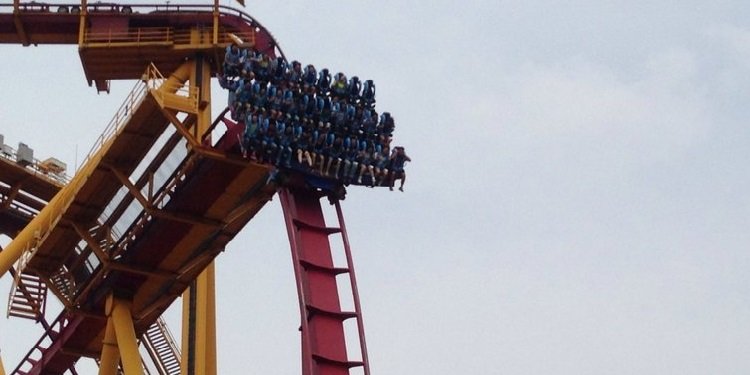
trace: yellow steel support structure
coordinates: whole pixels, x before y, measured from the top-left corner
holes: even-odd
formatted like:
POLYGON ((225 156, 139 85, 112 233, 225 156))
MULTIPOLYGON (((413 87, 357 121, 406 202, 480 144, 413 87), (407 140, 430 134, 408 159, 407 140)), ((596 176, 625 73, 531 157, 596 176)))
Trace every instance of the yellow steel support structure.
POLYGON ((134 328, 129 302, 117 299, 112 299, 114 301, 110 319, 114 320, 114 326, 121 358, 125 375, 143 375, 142 361, 138 349, 138 344, 134 328))
POLYGON ((201 139, 210 126, 212 121, 210 104, 211 100, 211 92, 210 88, 211 76, 211 68, 209 62, 204 57, 199 55, 194 59, 194 69, 192 69, 190 78, 191 86, 198 88, 198 109, 199 109, 197 125, 194 129, 193 135, 197 139, 201 139))
MULTIPOLYGON (((116 138, 112 137, 94 154, 86 162, 71 180, 13 240, 0 254, 0 276, 1 278, 26 251, 31 252, 26 256, 33 256, 33 252, 36 247, 59 221, 62 215, 73 201, 76 195, 88 178, 99 165, 104 153, 116 138)), ((195 62, 188 61, 173 73, 159 89, 170 94, 179 90, 195 71, 195 62)), ((209 86, 210 78, 204 83, 209 86)), ((208 114, 210 123, 210 108, 208 114)), ((22 266, 18 271, 23 271, 22 266)))
POLYGON ((215 266, 212 262, 202 274, 198 277, 194 283, 183 295, 182 359, 181 364, 181 375, 217 375, 216 338, 215 283, 215 266))
POLYGON ((106 309, 107 319, 107 327, 104 333, 104 338, 100 360, 99 369, 99 375, 117 375, 117 366, 121 358, 124 375, 143 375, 143 367, 140 353, 138 351, 138 341, 135 336, 135 328, 133 325, 133 317, 130 311, 131 301, 115 297, 110 295, 107 301, 106 309))
POLYGON ((138 349, 138 345, 131 313, 131 301, 110 296, 107 301, 106 312, 108 318, 103 347, 99 374, 117 374, 117 357, 119 353, 125 375, 143 375, 142 361, 138 349))
POLYGON ((80 18, 79 25, 79 33, 78 42, 79 48, 82 46, 85 38, 86 26, 87 4, 87 0, 81 0, 80 18))
MULTIPOLYGON (((215 266, 212 262, 199 276, 183 295, 183 314, 181 375, 217 375, 216 336, 215 281, 215 266)), ((196 125, 191 130, 191 135, 197 140, 201 140, 211 125, 212 118, 211 111, 211 92, 210 88, 211 72, 210 65, 204 57, 199 55, 194 60, 189 80, 191 85, 198 88, 198 113, 196 125)))
MULTIPOLYGON (((98 153, 93 154, 66 186, 59 191, 54 197, 13 240, 0 254, 0 278, 7 273, 14 263, 19 260, 26 250, 30 252, 27 256, 32 256, 37 246, 59 221, 62 215, 73 201, 75 197, 89 176, 94 172, 103 156, 102 150, 108 149, 115 137, 111 137, 103 146, 98 153)), ((24 264, 16 270, 22 273, 24 264)))
POLYGON ((110 319, 108 319, 104 337, 99 369, 99 375, 117 375, 118 366, 120 357, 115 333, 114 322, 110 319))

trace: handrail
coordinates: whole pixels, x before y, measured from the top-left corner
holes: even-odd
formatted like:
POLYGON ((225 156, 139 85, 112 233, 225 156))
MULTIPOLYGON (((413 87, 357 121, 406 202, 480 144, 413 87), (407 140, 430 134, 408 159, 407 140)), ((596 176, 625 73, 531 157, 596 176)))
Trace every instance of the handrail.
MULTIPOLYGON (((137 28, 132 28, 126 31, 117 31, 95 32, 87 31, 84 36, 84 44, 87 45, 137 44, 136 45, 153 43, 174 44, 182 45, 191 43, 191 32, 188 30, 176 30, 172 27, 139 27, 137 28)), ((232 32, 237 36, 253 45, 255 41, 255 31, 251 32, 232 32)), ((222 44, 231 42, 230 37, 225 33, 221 33, 219 41, 222 44)))
POLYGON ((107 143, 129 119, 136 106, 140 104, 145 97, 148 90, 148 81, 139 80, 136 83, 102 133, 93 144, 87 155, 78 166, 78 170, 89 161, 89 160, 103 145, 107 143))

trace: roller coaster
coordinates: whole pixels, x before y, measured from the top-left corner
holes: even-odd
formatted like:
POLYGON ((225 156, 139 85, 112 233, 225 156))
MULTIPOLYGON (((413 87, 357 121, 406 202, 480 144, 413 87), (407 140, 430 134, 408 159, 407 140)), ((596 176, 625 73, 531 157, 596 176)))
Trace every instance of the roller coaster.
MULTIPOLYGON (((271 198, 278 195, 284 212, 299 300, 302 373, 308 375, 370 374, 357 284, 341 204, 343 185, 291 170, 281 174, 275 165, 248 160, 240 153, 242 127, 227 118, 228 109, 213 118, 211 111, 211 80, 221 71, 225 48, 239 38, 261 54, 286 59, 270 32, 245 12, 221 5, 195 5, 87 3, 74 4, 16 3, 0 5, 0 43, 28 45, 65 44, 77 45, 86 81, 100 92, 110 92, 110 80, 132 80, 136 83, 74 175, 66 178, 57 164, 23 157, 20 151, 0 143, 0 231, 13 239, 0 253, 0 276, 13 276, 7 315, 36 321, 44 328, 40 338, 10 374, 77 374, 76 365, 83 357, 96 360, 100 374, 217 374, 214 259, 271 198), (160 316, 178 297, 182 297, 183 317, 181 346, 174 340, 160 316), (64 305, 61 314, 48 320, 45 308, 49 291, 64 305), (321 202, 327 198, 335 208, 338 224, 325 223, 321 202), (335 264, 331 240, 341 240, 346 264, 335 264), (344 321, 356 320, 356 333, 345 332, 344 321), (355 337, 357 350, 347 350, 347 338, 355 337), (352 311, 342 310, 342 300, 352 301, 352 311), (342 295, 339 285, 342 280, 350 286, 342 295)), ((6 374, 0 361, 0 375, 6 374)))

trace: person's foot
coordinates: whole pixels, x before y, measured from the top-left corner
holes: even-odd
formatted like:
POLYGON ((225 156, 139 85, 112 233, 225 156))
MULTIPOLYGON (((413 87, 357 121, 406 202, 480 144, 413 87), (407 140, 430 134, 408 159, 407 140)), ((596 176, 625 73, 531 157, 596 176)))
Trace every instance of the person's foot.
POLYGON ((393 187, 392 186, 388 188, 390 189, 388 190, 393 191, 393 187))
POLYGON ((399 187, 399 191, 403 192, 404 191, 403 186, 401 187, 399 187))

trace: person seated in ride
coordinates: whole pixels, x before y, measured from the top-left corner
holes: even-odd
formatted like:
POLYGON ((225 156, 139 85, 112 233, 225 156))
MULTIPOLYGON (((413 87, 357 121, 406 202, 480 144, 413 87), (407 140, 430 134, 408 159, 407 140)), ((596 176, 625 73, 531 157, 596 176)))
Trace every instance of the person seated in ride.
POLYGON ((234 114, 235 105, 236 99, 236 92, 239 87, 240 81, 227 78, 225 75, 217 74, 218 81, 220 86, 228 91, 228 102, 227 104, 230 109, 232 117, 234 114))
POLYGON ((392 137, 384 135, 380 134, 382 135, 379 135, 376 141, 378 143, 384 148, 386 148, 390 149, 390 146, 392 141, 392 137))
POLYGON ((297 151, 299 148, 299 144, 304 130, 302 126, 302 122, 298 116, 293 115, 289 121, 287 127, 291 129, 290 140, 289 147, 291 148, 290 163, 292 156, 297 155, 297 151))
POLYGON ((330 98, 326 96, 320 95, 315 97, 315 101, 316 99, 315 109, 312 115, 320 120, 318 121, 329 122, 332 110, 332 104, 330 98))
POLYGON ((269 109, 275 113, 287 113, 282 110, 284 98, 283 100, 283 94, 281 90, 275 90, 275 95, 269 93, 269 100, 268 105, 269 109))
POLYGON ((322 174, 325 161, 325 154, 327 146, 328 131, 327 130, 322 122, 318 122, 318 127, 313 134, 314 143, 312 146, 312 155, 313 165, 312 167, 314 171, 318 172, 318 174, 322 174))
POLYGON ((381 116, 380 120, 382 124, 382 134, 386 135, 386 136, 390 137, 395 129, 395 121, 394 119, 389 112, 384 112, 381 116))
POLYGON ((305 67, 304 73, 302 79, 303 88, 303 92, 310 94, 314 94, 317 82, 317 72, 315 68, 311 63, 305 67))
POLYGON ((298 115, 297 108, 295 104, 294 96, 292 90, 287 87, 282 94, 281 103, 280 107, 283 112, 291 115, 292 116, 298 115))
POLYGON ((331 116, 330 121, 331 119, 332 129, 339 134, 346 125, 346 113, 342 111, 339 103, 333 103, 332 105, 331 116))
POLYGON ((268 98, 266 88, 258 83, 253 86, 253 98, 252 98, 254 106, 260 108, 265 108, 267 104, 267 100, 268 98))
POLYGON ((291 64, 291 68, 287 70, 285 79, 291 89, 295 91, 299 91, 302 82, 302 78, 304 73, 300 61, 294 60, 291 64))
POLYGON ((316 86, 318 94, 323 95, 327 95, 330 89, 331 83, 331 76, 329 71, 326 67, 320 71, 318 79, 316 86))
POLYGON ((362 84, 357 76, 352 76, 348 83, 347 87, 348 95, 350 102, 355 103, 360 99, 361 93, 361 88, 362 84))
POLYGON ((251 81, 247 80, 240 79, 237 84, 237 88, 235 91, 235 99, 236 103, 232 111, 235 120, 241 119, 245 112, 248 105, 252 105, 254 102, 252 93, 253 89, 253 85, 251 81))
POLYGON ((346 76, 340 72, 336 74, 336 77, 331 87, 332 94, 335 98, 346 100, 348 97, 348 84, 346 76))
POLYGON ((243 136, 243 157, 248 157, 249 154, 252 160, 256 159, 255 150, 258 146, 255 142, 257 138, 257 134, 259 126, 259 122, 258 115, 248 110, 244 121, 245 123, 245 128, 243 136))
POLYGON ((405 152, 404 147, 400 146, 396 146, 393 151, 390 157, 390 175, 389 188, 392 192, 394 186, 395 180, 400 179, 401 181, 400 185, 399 190, 403 192, 403 187, 406 179, 406 175, 405 171, 404 166, 406 162, 411 162, 410 158, 405 152))
POLYGON ((240 49, 238 45, 233 43, 226 47, 223 65, 224 74, 228 76, 236 76, 240 73, 241 67, 247 55, 247 51, 243 49, 240 49))
POLYGON ((278 57, 272 62, 271 69, 271 82, 282 88, 288 87, 285 79, 287 72, 287 64, 283 57, 278 57))
POLYGON ((255 60, 253 58, 247 57, 241 66, 241 70, 240 73, 243 79, 244 78, 249 80, 253 80, 255 79, 254 68, 254 62, 255 60))
POLYGON ((360 150, 357 156, 357 161, 360 166, 359 174, 357 180, 358 185, 363 183, 362 177, 366 171, 370 175, 371 181, 375 180, 373 161, 373 154, 374 150, 371 145, 363 149, 360 146, 360 150))
POLYGON ((381 186, 384 182, 388 180, 388 168, 389 160, 388 151, 383 149, 381 145, 376 144, 373 156, 373 160, 374 174, 375 178, 371 186, 381 186))
POLYGON ((362 121, 362 127, 365 134, 369 137, 374 137, 377 129, 378 120, 377 119, 377 115, 374 111, 366 108, 363 112, 362 121))
POLYGON ((355 105, 350 103, 349 104, 345 104, 345 106, 346 120, 351 123, 355 122, 356 120, 357 113, 357 109, 355 105))
POLYGON ((276 136, 278 127, 278 123, 276 121, 272 121, 270 118, 266 118, 264 123, 260 127, 264 130, 263 134, 263 138, 261 142, 261 154, 263 162, 268 163, 272 163, 274 160, 273 156, 275 156, 277 152, 278 148, 278 144, 276 142, 276 136))
POLYGON ((311 131, 307 130, 303 130, 302 134, 297 142, 297 148, 296 150, 297 160, 300 166, 307 166, 308 168, 312 168, 313 164, 312 156, 310 150, 312 146, 312 135, 311 131), (303 159, 307 163, 305 164, 303 163, 303 159))
POLYGON ((304 94, 300 99, 298 103, 299 110, 297 111, 307 118, 312 118, 312 117, 316 110, 316 101, 315 97, 310 94, 304 94))
POLYGON ((343 143, 343 158, 344 168, 342 174, 343 183, 347 184, 354 179, 358 170, 359 165, 356 159, 357 159, 358 153, 357 140, 351 136, 345 136, 343 143))
POLYGON ((251 158, 258 161, 262 162, 263 152, 262 144, 270 127, 270 123, 263 109, 260 109, 257 115, 255 135, 251 138, 250 142, 250 146, 248 148, 251 152, 251 158))
POLYGON ((292 148, 291 148, 293 132, 293 127, 291 126, 289 114, 282 119, 277 120, 276 143, 278 145, 278 149, 275 162, 275 165, 279 167, 291 167, 292 148))
POLYGON ((329 177, 338 178, 340 168, 342 163, 343 149, 343 140, 341 136, 336 136, 332 133, 329 133, 329 139, 334 138, 328 149, 328 161, 325 170, 325 174, 329 177), (331 167, 334 166, 334 170, 331 174, 331 167))
POLYGON ((362 92, 362 96, 361 94, 363 104, 367 107, 371 107, 376 103, 375 96, 375 91, 376 93, 375 85, 372 80, 366 80, 363 85, 362 92))
POLYGON ((271 74, 271 68, 272 62, 269 56, 264 54, 258 62, 253 64, 254 72, 256 79, 261 82, 266 83, 270 82, 271 74))

